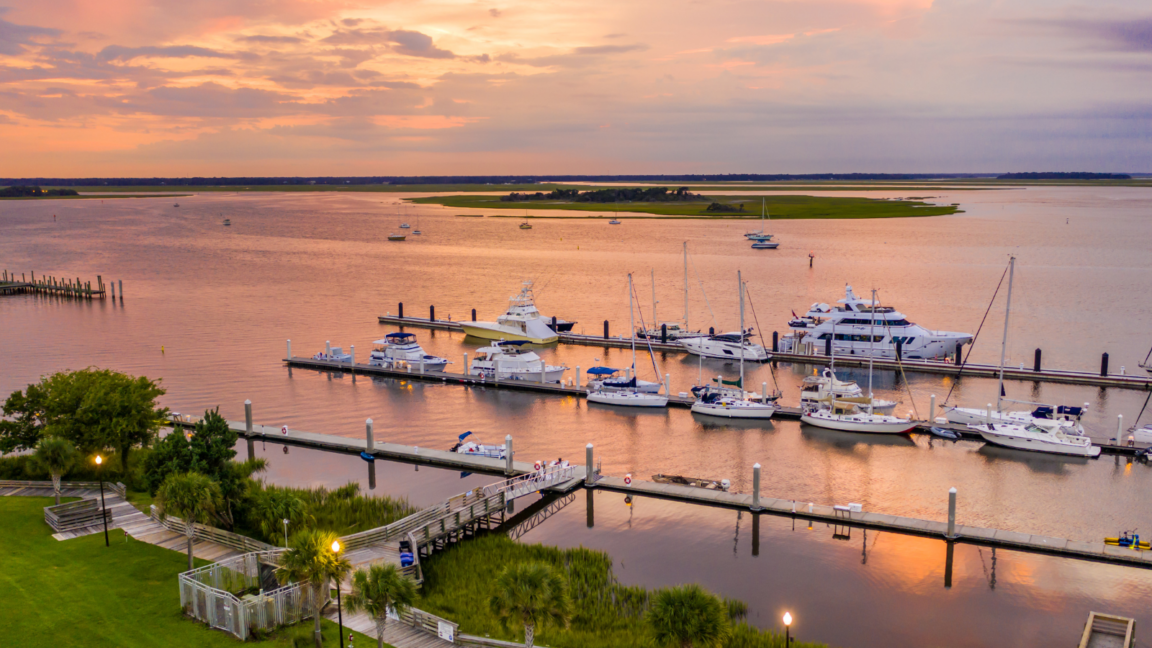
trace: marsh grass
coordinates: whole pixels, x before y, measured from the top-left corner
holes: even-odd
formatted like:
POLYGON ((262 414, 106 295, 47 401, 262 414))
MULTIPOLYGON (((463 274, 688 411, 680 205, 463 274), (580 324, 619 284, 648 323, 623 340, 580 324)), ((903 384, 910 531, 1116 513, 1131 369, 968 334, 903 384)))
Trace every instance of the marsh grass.
MULTIPOLYGON (((325 531, 330 531, 342 536, 387 525, 418 511, 405 498, 386 496, 366 496, 361 494, 357 483, 353 482, 332 490, 323 487, 307 488, 285 487, 256 482, 249 493, 249 503, 265 493, 276 491, 290 493, 304 502, 304 520, 293 520, 289 533, 294 533, 301 525, 325 531)), ((260 529, 260 521, 245 517, 237 532, 274 544, 283 545, 283 535, 278 524, 271 527, 277 531, 267 535, 260 529)), ((246 504, 245 511, 251 511, 253 507, 246 504)))

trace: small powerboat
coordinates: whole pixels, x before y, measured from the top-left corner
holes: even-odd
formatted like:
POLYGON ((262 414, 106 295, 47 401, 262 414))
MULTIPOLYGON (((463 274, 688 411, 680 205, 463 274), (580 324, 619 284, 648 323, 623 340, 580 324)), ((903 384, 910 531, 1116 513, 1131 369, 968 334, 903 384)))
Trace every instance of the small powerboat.
POLYGON ((934 426, 930 428, 930 432, 935 436, 951 440, 958 440, 961 438, 959 433, 950 429, 934 426))
POLYGON ((779 243, 775 242, 761 241, 756 241, 751 245, 751 249, 776 249, 779 247, 779 243))
POLYGON ((226 218, 224 219, 223 220, 223 226, 231 226, 231 222, 230 219, 226 218))
POLYGON ((406 241, 406 235, 390 233, 387 238, 390 241, 406 241))
POLYGON ((528 342, 519 340, 500 341, 493 342, 491 346, 478 349, 469 369, 469 375, 500 379, 516 379, 529 381, 554 383, 560 381, 568 367, 564 365, 556 366, 546 364, 536 353, 520 348, 528 342))
POLYGON ((424 370, 437 371, 442 371, 449 362, 444 358, 427 354, 417 342, 415 334, 400 332, 386 335, 384 339, 374 341, 375 347, 369 355, 369 365, 393 369, 413 368, 423 366, 424 370))
POLYGON ((519 229, 524 230, 529 230, 533 229, 533 226, 529 223, 525 221, 526 222, 522 222, 519 226, 519 229))
POLYGON ((679 475, 654 474, 652 478, 654 482, 658 483, 689 486, 708 490, 727 491, 730 486, 729 480, 714 480, 703 478, 687 477, 679 475))
POLYGON ((352 361, 352 356, 343 352, 342 347, 329 347, 324 351, 318 352, 311 359, 334 362, 349 363, 352 361))
POLYGON ((609 223, 611 225, 620 225, 621 221, 617 219, 613 218, 615 219, 610 220, 609 223))
POLYGON ((474 456, 480 456, 498 459, 503 459, 507 457, 506 445, 486 445, 477 441, 465 441, 465 439, 473 434, 470 430, 458 436, 458 442, 449 451, 474 456))
POLYGON ((409 229, 410 227, 411 226, 407 223, 403 223, 399 226, 401 230, 402 229, 409 229))

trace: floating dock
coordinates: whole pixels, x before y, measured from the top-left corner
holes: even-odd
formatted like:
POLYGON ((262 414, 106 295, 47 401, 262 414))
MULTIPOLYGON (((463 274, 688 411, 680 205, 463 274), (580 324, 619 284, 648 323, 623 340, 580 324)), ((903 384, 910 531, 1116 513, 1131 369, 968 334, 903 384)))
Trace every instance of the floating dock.
POLYGON ((41 294, 83 299, 104 299, 107 295, 107 287, 103 281, 102 276, 97 276, 95 284, 90 281, 84 281, 79 278, 60 278, 42 275, 38 280, 33 272, 30 279, 24 274, 17 278, 14 274, 5 270, 0 273, 0 295, 31 294, 41 294))
MULTIPOLYGON (((585 387, 566 386, 559 383, 543 383, 531 380, 494 379, 455 373, 429 370, 422 373, 417 369, 398 370, 371 365, 293 357, 283 360, 290 367, 340 372, 397 379, 499 389, 506 389, 579 398, 587 397, 585 387)), ((939 424, 926 421, 919 424, 915 431, 919 433, 930 434, 930 427, 938 427, 952 430, 967 439, 982 440, 981 436, 964 426, 952 424, 939 424)), ((1102 453, 1134 456, 1142 447, 1093 442, 1102 449, 1102 453)), ((802 413, 799 408, 780 406, 774 414, 772 419, 787 420, 799 420, 802 413)), ((689 409, 695 401, 693 397, 669 396, 668 408, 689 409)), ((708 417, 716 421, 729 420, 716 417, 708 417)), ((597 405, 608 408, 618 408, 612 405, 597 405)))
MULTIPOLYGON (((853 510, 845 506, 819 505, 785 499, 636 480, 629 483, 623 478, 600 476, 592 466, 593 448, 588 445, 585 466, 575 466, 574 478, 548 490, 559 493, 567 493, 581 486, 695 504, 742 510, 840 526, 871 529, 946 540, 950 543, 965 543, 1116 564, 1152 568, 1152 551, 1140 551, 1107 545, 1102 542, 1086 542, 1054 537, 956 524, 950 529, 948 523, 853 510), (584 479, 590 470, 594 473, 591 480, 584 479)), ((250 455, 256 440, 352 454, 365 451, 377 457, 409 463, 495 475, 518 476, 537 472, 532 464, 476 456, 399 444, 375 442, 355 438, 307 432, 276 427, 229 421, 230 428, 249 441, 250 455)), ((193 425, 191 421, 175 420, 174 427, 186 427, 193 425)))
MULTIPOLYGON (((1004 376, 1006 380, 1145 390, 1152 390, 1152 376, 1107 373, 1105 365, 1101 373, 1014 367, 1004 367, 1004 376)), ((907 359, 900 360, 873 359, 874 369, 943 375, 955 377, 998 378, 1001 370, 999 366, 969 363, 958 365, 948 361, 907 359)), ((462 331, 460 323, 455 321, 386 315, 377 317, 380 324, 450 331, 462 331)), ((566 333, 559 333, 559 343, 612 348, 631 348, 632 339, 620 336, 611 337, 566 333)), ((831 359, 822 353, 808 354, 771 352, 771 361, 801 364, 828 365, 831 359)), ((677 344, 636 339, 637 345, 647 347, 650 343, 652 350, 668 353, 688 353, 683 347, 677 344)), ((838 367, 867 367, 869 363, 866 357, 842 355, 835 358, 838 367)))

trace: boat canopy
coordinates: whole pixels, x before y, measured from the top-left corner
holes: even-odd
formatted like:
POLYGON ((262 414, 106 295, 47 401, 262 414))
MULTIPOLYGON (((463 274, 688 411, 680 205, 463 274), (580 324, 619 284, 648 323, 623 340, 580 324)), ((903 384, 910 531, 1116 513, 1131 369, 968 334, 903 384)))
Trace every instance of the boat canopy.
POLYGON ((527 340, 499 340, 501 341, 494 342, 491 346, 519 346, 531 343, 527 340))
POLYGON ((461 442, 467 437, 473 433, 470 431, 468 431, 464 433, 459 435, 458 438, 461 442))
POLYGON ((589 368, 586 372, 587 374, 596 375, 609 375, 617 373, 621 370, 612 368, 602 366, 600 367, 595 367, 589 368))
POLYGON ((408 344, 407 343, 415 342, 416 336, 411 333, 398 332, 396 333, 391 333, 386 335, 384 341, 377 341, 374 343, 408 344))

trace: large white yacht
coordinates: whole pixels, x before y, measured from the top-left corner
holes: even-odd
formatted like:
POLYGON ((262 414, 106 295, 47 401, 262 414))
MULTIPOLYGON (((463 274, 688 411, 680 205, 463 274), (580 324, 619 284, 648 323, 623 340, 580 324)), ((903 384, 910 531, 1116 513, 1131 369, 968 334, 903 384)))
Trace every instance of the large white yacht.
POLYGON ((899 342, 902 359, 933 359, 954 356, 961 346, 972 341, 973 336, 963 333, 930 330, 911 322, 901 313, 890 307, 876 305, 870 300, 857 297, 849 284, 846 288, 846 297, 838 301, 839 306, 832 307, 825 303, 814 303, 804 316, 795 318, 788 324, 794 332, 780 340, 782 352, 798 352, 800 343, 821 352, 825 347, 826 341, 831 340, 836 354, 895 359, 899 342))
POLYGON ((536 353, 520 348, 526 341, 497 341, 490 346, 476 350, 476 356, 471 363, 469 375, 503 379, 515 379, 540 382, 542 373, 544 382, 559 382, 567 369, 565 365, 558 366, 546 365, 536 353))
POLYGON ((424 370, 441 371, 449 361, 445 359, 427 354, 417 342, 415 334, 399 332, 386 335, 384 339, 373 341, 375 346, 370 355, 369 365, 388 368, 423 367, 424 370))
POLYGON ((763 346, 747 341, 751 334, 751 328, 742 335, 739 331, 703 337, 685 338, 677 341, 690 353, 708 358, 717 358, 735 360, 743 359, 749 361, 763 362, 769 360, 769 355, 763 346))
POLYGON ((1010 448, 1076 456, 1095 457, 1101 453, 1101 448, 1092 444, 1091 440, 1085 436, 1066 434, 1057 427, 1036 425, 1035 423, 1020 424, 1006 423, 994 423, 981 425, 968 426, 980 434, 986 442, 1010 448))
POLYGON ((510 306, 507 312, 497 318, 497 322, 459 322, 465 334, 483 339, 502 340, 517 340, 540 344, 546 344, 558 341, 558 334, 549 327, 550 320, 542 318, 534 303, 531 281, 525 281, 519 294, 510 298, 510 306))

